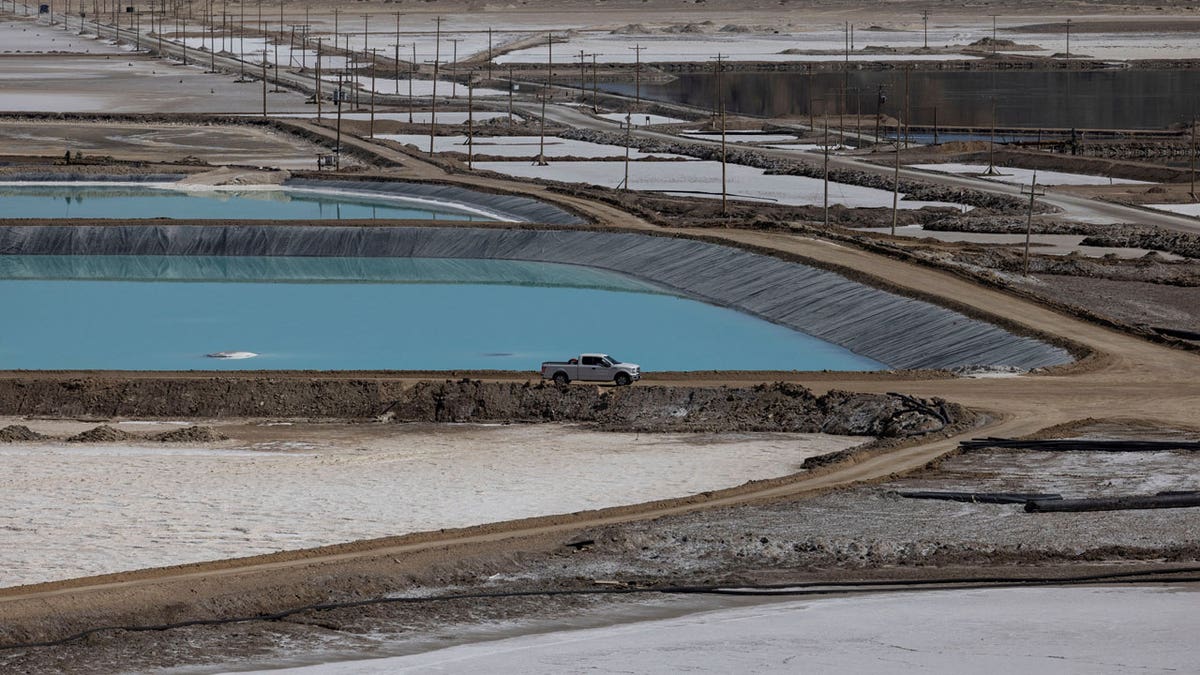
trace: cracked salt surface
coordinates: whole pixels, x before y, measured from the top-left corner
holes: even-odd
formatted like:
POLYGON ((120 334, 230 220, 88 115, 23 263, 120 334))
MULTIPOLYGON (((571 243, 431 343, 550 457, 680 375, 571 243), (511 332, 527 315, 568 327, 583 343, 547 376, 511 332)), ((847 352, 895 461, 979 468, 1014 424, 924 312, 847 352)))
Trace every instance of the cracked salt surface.
POLYGON ((392 426, 341 439, 297 434, 288 439, 239 446, 235 441, 211 446, 168 447, 126 443, 83 446, 58 441, 0 446, 0 529, 6 532, 0 552, 0 587, 88 575, 316 546, 367 538, 641 502, 734 486, 750 480, 794 473, 805 458, 850 447, 866 440, 858 437, 793 434, 732 435, 603 433, 556 425, 420 429, 392 426))

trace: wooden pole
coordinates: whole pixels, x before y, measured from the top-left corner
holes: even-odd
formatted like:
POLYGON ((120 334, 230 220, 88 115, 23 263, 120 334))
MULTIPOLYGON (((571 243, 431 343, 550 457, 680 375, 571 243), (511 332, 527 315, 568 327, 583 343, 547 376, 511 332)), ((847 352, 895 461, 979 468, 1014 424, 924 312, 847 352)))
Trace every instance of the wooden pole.
POLYGON ((317 37, 315 76, 315 96, 317 108, 317 122, 320 123, 322 118, 322 87, 321 64, 321 52, 323 37, 317 37))
POLYGON ((468 160, 468 168, 473 170, 473 88, 474 72, 469 72, 468 89, 468 109, 467 132, 468 160))
POLYGON ((440 48, 440 26, 443 18, 439 16, 435 20, 436 24, 435 33, 435 57, 433 67, 433 85, 431 101, 431 131, 429 147, 429 154, 432 156, 434 152, 434 137, 436 133, 436 115, 437 93, 437 85, 439 74, 440 48))
POLYGON ((895 149, 894 176, 893 187, 893 202, 891 228, 891 234, 894 238, 896 231, 898 216, 898 203, 899 181, 900 159, 900 141, 896 138, 895 149))

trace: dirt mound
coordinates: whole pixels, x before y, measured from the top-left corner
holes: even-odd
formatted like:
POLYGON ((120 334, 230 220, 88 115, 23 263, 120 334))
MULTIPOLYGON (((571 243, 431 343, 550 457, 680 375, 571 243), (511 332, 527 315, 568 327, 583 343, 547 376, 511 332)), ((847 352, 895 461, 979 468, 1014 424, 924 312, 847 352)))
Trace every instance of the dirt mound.
POLYGON ((191 426, 157 434, 151 437, 154 440, 166 443, 205 442, 214 442, 226 440, 228 437, 207 426, 191 426))
POLYGON ((47 436, 33 431, 23 425, 11 425, 0 429, 0 442, 17 442, 41 440, 47 438, 47 436))
POLYGON ((1014 47, 1018 45, 1015 41, 1007 39, 994 39, 990 37, 985 37, 970 43, 970 46, 988 47, 992 46, 1003 47, 1014 47))
POLYGON ((963 415, 960 410, 942 401, 928 402, 897 395, 863 394, 834 391, 819 397, 800 385, 781 383, 744 388, 668 387, 637 387, 615 388, 578 385, 564 387, 541 383, 492 383, 464 380, 421 383, 409 389, 390 411, 397 422, 495 422, 564 421, 592 423, 603 429, 633 431, 780 431, 882 436, 903 436, 937 429, 963 415))
POLYGON ((101 425, 65 439, 69 442, 108 442, 129 440, 137 437, 136 436, 107 425, 101 425))

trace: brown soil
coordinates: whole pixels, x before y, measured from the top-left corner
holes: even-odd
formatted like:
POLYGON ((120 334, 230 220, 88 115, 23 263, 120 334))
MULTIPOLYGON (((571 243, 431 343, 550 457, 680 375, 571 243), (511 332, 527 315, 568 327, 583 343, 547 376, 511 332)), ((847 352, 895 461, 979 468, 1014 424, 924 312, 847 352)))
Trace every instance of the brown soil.
POLYGON ((1200 289, 1134 281, 1119 281, 1048 274, 1042 274, 1037 277, 1042 284, 1028 286, 1031 292, 1058 301, 1080 306, 1134 325, 1147 325, 1200 332, 1200 289))

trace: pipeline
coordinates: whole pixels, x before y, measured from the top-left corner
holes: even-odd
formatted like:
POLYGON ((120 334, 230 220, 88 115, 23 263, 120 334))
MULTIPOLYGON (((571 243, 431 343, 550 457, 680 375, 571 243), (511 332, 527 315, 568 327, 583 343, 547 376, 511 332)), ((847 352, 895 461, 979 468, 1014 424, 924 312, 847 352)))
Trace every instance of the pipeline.
POLYGON ((1144 440, 1104 440, 1082 439, 1048 439, 1036 440, 993 438, 984 438, 961 441, 959 447, 964 450, 970 450, 988 448, 1004 448, 1046 451, 1091 451, 1114 452, 1140 452, 1178 450, 1200 450, 1200 442, 1179 440, 1154 441, 1144 440))
POLYGON ((1174 493, 1161 494, 1073 499, 1040 499, 1028 501, 1025 505, 1025 511, 1032 513, 1057 512, 1087 512, 1144 509, 1187 508, 1200 506, 1200 493, 1179 491, 1174 493))
POLYGON ((1051 493, 1018 493, 1000 492, 996 493, 976 492, 930 491, 900 491, 896 493, 902 497, 912 499, 937 500, 971 503, 994 504, 1027 504, 1034 501, 1062 500, 1062 495, 1051 493))

